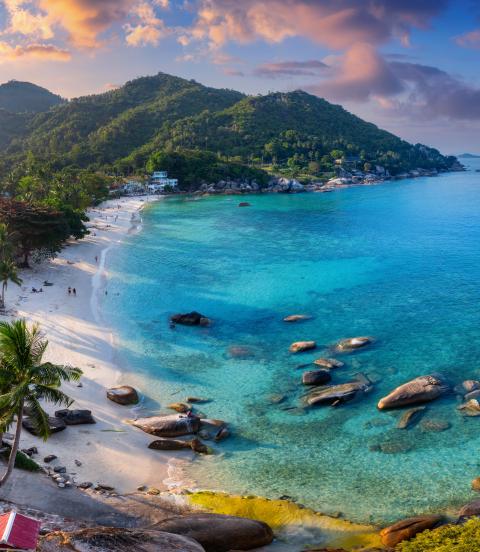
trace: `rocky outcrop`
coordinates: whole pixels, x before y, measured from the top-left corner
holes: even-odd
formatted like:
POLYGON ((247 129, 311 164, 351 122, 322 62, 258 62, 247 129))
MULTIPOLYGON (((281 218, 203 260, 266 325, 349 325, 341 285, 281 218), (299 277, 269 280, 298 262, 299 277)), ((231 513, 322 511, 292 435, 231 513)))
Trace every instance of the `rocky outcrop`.
POLYGON ((161 416, 156 416, 144 418, 140 418, 131 422, 133 426, 140 428, 144 432, 160 437, 177 437, 197 433, 200 427, 200 419, 194 416, 190 417, 174 414, 173 415, 161 416))
POLYGON ((77 409, 71 410, 67 409, 63 409, 55 412, 55 417, 62 419, 65 423, 67 425, 95 424, 96 422, 92 415, 91 410, 83 410, 77 409))
POLYGON ((139 397, 138 393, 135 388, 127 385, 122 386, 114 387, 107 390, 106 394, 108 399, 119 404, 124 405, 133 405, 139 403, 139 397))
POLYGON ((370 337, 363 336, 359 337, 356 337, 344 339, 338 342, 335 349, 339 352, 350 352, 364 347, 372 343, 373 339, 370 337))
POLYGON ((472 417, 480 416, 480 404, 478 400, 476 399, 470 399, 465 403, 459 406, 458 408, 464 415, 472 417))
POLYGON ((331 376, 329 371, 325 369, 321 369, 319 370, 315 370, 304 372, 302 376, 302 381, 303 385, 312 386, 316 386, 323 385, 331 381, 331 376))
POLYGON ((402 407, 408 405, 425 403, 437 399, 448 391, 449 387, 445 381, 440 377, 435 375, 426 375, 414 379, 398 387, 388 395, 380 400, 378 404, 378 409, 386 409, 402 407))
POLYGON ((195 311, 188 313, 178 314, 172 315, 170 319, 172 323, 177 324, 191 326, 207 326, 211 324, 211 320, 205 316, 195 311))
MULTIPOLYGON (((60 418, 54 417, 48 417, 48 422, 50 433, 57 433, 66 429, 66 424, 64 420, 60 418)), ((22 423, 23 428, 29 432, 34 435, 39 435, 38 429, 32 418, 28 417, 24 417, 22 423)))
POLYGON ((48 534, 40 540, 38 552, 131 552, 135 551, 150 552, 172 552, 176 550, 184 552, 205 552, 204 548, 197 542, 185 536, 165 532, 158 530, 145 530, 100 527, 89 529, 84 529, 68 533, 60 531, 48 534))
POLYGON ((157 524, 154 528, 167 532, 186 536, 200 543, 207 552, 226 552, 232 550, 250 550, 270 544, 273 540, 273 533, 269 526, 262 522, 249 519, 224 515, 201 513, 168 519, 157 524))
POLYGON ((314 341, 302 341, 298 342, 295 342, 290 345, 289 351, 292 353, 297 353, 315 349, 316 347, 316 342, 314 341))
POLYGON ((476 500, 467 504, 461 508, 458 514, 460 518, 463 518, 475 516, 480 516, 480 500, 476 500))
POLYGON ((442 516, 432 515, 426 515, 409 518, 398 522, 382 530, 380 534, 382 542, 385 546, 394 547, 402 541, 411 539, 416 535, 428 529, 433 529, 442 523, 442 516))

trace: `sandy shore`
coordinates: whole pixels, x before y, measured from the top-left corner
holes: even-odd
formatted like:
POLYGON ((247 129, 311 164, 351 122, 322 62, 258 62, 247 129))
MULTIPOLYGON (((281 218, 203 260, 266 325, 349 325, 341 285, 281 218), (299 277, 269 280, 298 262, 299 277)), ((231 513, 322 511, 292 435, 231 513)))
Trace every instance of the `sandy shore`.
MULTIPOLYGON (((70 426, 62 432, 52 435, 46 443, 23 430, 21 448, 36 446, 40 454, 35 459, 41 463, 46 454, 55 454, 59 458, 51 464, 65 466, 78 482, 86 481, 106 483, 122 493, 132 492, 142 484, 164 490, 175 485, 174 476, 180 466, 193 455, 183 451, 178 453, 153 451, 146 447, 153 438, 124 422, 139 414, 130 408, 117 405, 106 398, 105 389, 120 384, 128 384, 128 373, 121 373, 115 363, 114 337, 102 315, 101 303, 108 285, 108 256, 112 248, 118 247, 127 234, 139 230, 141 223, 140 211, 146 202, 146 198, 124 198, 106 202, 89 212, 91 234, 82 240, 70 242, 55 260, 43 263, 21 273, 23 281, 21 288, 10 284, 6 293, 8 316, 0 316, 0 320, 22 318, 39 323, 49 343, 46 359, 56 363, 77 366, 83 370, 82 386, 67 384, 64 391, 76 401, 72 407, 91 410, 97 423, 93 425, 70 426), (76 289, 76 296, 67 294, 68 285, 76 289), (43 288, 43 293, 31 293, 33 288, 43 288), (43 281, 53 282, 53 286, 45 287, 43 281), (81 462, 81 466, 76 465, 75 459, 81 462)), ((47 411, 52 414, 56 407, 46 405, 47 411)))

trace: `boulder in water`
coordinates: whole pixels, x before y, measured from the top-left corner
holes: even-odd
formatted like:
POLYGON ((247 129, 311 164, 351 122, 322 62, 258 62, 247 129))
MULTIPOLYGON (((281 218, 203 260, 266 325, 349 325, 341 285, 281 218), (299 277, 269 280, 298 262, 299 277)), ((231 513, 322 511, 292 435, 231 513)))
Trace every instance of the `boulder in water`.
POLYGON ((380 533, 381 539, 383 544, 388 547, 394 547, 402 541, 411 539, 418 534, 428 529, 433 529, 442 523, 442 517, 437 515, 426 515, 424 516, 417 516, 400 521, 384 529, 380 533))
POLYGON ((183 441, 175 439, 162 438, 151 442, 148 446, 149 449, 166 451, 188 449, 192 448, 189 441, 183 441))
POLYGON ((192 410, 192 406, 190 404, 181 402, 176 402, 178 403, 172 403, 166 406, 170 409, 180 413, 186 413, 192 410))
POLYGON ((246 359, 254 357, 255 353, 251 348, 243 345, 233 345, 228 348, 228 355, 233 358, 242 359, 246 359))
POLYGON ((372 343, 373 339, 370 337, 364 336, 348 338, 342 340, 338 342, 336 346, 336 350, 340 352, 348 352, 362 348, 372 343))
POLYGON ((136 427, 140 428, 145 432, 160 437, 175 437, 197 433, 200 427, 200 418, 193 416, 189 417, 176 414, 171 415, 147 417, 148 418, 140 418, 131 422, 136 427))
POLYGON ((172 315, 170 319, 174 324, 177 324, 191 326, 208 326, 212 321, 205 316, 195 311, 193 311, 189 313, 183 313, 172 315))
POLYGON ((423 432, 441 432, 450 429, 451 423, 446 420, 435 418, 433 419, 425 419, 420 422, 420 427, 423 432))
POLYGON ((131 405, 139 403, 139 398, 138 393, 135 388, 127 385, 123 385, 121 386, 115 387, 108 389, 106 393, 108 399, 119 404, 124 405, 131 405))
POLYGON ((312 319, 312 316, 304 314, 295 314, 284 317, 283 320, 284 322, 291 323, 308 320, 312 319))
POLYGON ((476 399, 470 399, 465 403, 459 406, 458 408, 464 415, 472 417, 480 416, 480 404, 478 400, 476 399))
POLYGON ((299 341, 301 342, 296 342, 292 343, 289 349, 290 353, 297 353, 315 349, 316 347, 316 342, 314 341, 299 341))
POLYGON ((329 371, 324 369, 315 370, 304 372, 302 376, 302 381, 303 385, 314 386, 323 385, 331 381, 331 376, 329 371))
POLYGON ((66 425, 96 424, 96 422, 92 415, 91 410, 83 410, 77 409, 71 410, 67 409, 63 409, 55 412, 55 417, 63 419, 66 425))
POLYGON ((238 206, 241 207, 248 207, 252 205, 248 202, 240 202, 238 206))
POLYGON ((326 405, 324 404, 335 406, 354 399, 358 394, 367 392, 371 389, 371 385, 365 380, 361 379, 361 380, 335 385, 328 385, 313 391, 306 397, 306 401, 309 406, 326 405))
POLYGON ((318 366, 329 370, 334 369, 341 368, 346 365, 342 362, 336 359, 332 358, 319 358, 314 361, 314 364, 318 366))
POLYGON ((467 504, 461 508, 458 514, 460 518, 463 518, 475 516, 480 516, 480 500, 476 500, 467 504))
POLYGON ((172 518, 157 523, 155 528, 166 532, 186 536, 200 543, 207 552, 227 552, 231 550, 249 550, 269 545, 273 540, 273 533, 269 526, 263 522, 244 518, 225 515, 202 513, 172 518))
POLYGON ((413 380, 398 387, 388 395, 380 400, 378 404, 378 409, 385 409, 396 408, 414 404, 419 404, 435 400, 447 392, 449 388, 445 381, 438 376, 434 375, 419 376, 413 380))

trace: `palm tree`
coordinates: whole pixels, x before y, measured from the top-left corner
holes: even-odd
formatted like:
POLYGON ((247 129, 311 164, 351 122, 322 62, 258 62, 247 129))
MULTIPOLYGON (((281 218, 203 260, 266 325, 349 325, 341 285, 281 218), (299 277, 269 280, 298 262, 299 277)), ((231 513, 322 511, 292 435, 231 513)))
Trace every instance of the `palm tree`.
POLYGON ((0 481, 0 487, 6 482, 13 469, 19 445, 22 426, 24 408, 27 407, 37 433, 46 440, 50 433, 48 416, 40 404, 41 399, 57 405, 71 406, 72 399, 60 390, 61 382, 66 381, 78 381, 82 373, 80 369, 56 365, 42 360, 49 342, 42 337, 38 325, 28 328, 24 319, 12 322, 0 322, 0 432, 6 431, 13 423, 16 415, 17 423, 14 440, 11 450, 6 471, 0 481))
POLYGON ((8 283, 10 280, 17 285, 22 285, 22 279, 18 276, 17 267, 13 260, 9 259, 5 259, 0 261, 0 280, 1 284, 0 303, 0 309, 5 309, 5 293, 7 289, 8 283))

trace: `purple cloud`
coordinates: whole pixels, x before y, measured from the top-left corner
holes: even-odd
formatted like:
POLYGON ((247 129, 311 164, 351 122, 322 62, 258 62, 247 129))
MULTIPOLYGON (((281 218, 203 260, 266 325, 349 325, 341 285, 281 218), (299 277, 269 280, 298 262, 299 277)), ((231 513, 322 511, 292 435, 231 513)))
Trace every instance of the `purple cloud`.
POLYGON ((328 65, 321 61, 317 60, 309 60, 305 61, 296 61, 274 62, 262 64, 254 70, 254 75, 264 78, 274 78, 294 76, 314 76, 328 69, 328 65))

